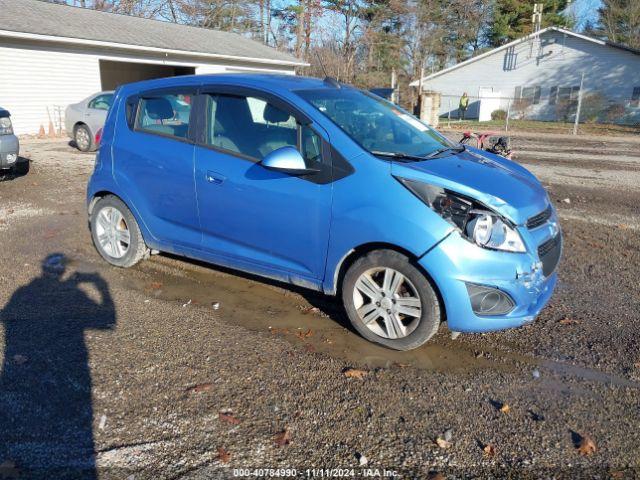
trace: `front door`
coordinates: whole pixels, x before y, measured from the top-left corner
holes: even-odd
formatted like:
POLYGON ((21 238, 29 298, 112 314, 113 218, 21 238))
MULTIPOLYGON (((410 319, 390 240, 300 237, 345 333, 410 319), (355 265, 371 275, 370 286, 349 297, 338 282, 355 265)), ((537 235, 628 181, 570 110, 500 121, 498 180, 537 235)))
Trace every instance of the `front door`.
POLYGON ((279 278, 316 281, 322 279, 328 244, 332 194, 330 159, 326 151, 326 133, 315 126, 303 125, 281 104, 275 105, 261 96, 211 93, 201 97, 207 120, 204 134, 195 152, 195 178, 200 221, 203 234, 203 249, 211 254, 223 256, 234 266, 264 274, 274 273, 279 278), (259 163, 268 153, 283 146, 293 146, 299 148, 308 164, 321 172, 301 177, 268 170, 259 163))

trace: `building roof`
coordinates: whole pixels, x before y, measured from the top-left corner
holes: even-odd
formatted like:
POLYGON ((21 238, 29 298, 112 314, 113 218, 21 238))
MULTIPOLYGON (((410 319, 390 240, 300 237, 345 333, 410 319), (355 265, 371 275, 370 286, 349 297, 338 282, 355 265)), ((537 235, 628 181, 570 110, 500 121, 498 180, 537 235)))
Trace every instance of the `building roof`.
POLYGON ((292 56, 235 33, 182 25, 151 19, 111 13, 35 0, 0 0, 0 36, 35 39, 107 47, 171 53, 177 55, 199 56, 231 60, 239 60, 280 65, 303 66, 308 64, 292 56))
MULTIPOLYGON (((429 80, 487 57, 516 45, 530 40, 548 32, 554 31, 597 44, 627 51, 635 54, 640 55, 640 50, 635 49, 624 45, 577 33, 572 31, 557 27, 547 27, 524 37, 518 39, 457 64, 426 76, 422 78, 423 82, 429 80)), ((409 86, 418 86, 420 80, 414 80, 409 86)))

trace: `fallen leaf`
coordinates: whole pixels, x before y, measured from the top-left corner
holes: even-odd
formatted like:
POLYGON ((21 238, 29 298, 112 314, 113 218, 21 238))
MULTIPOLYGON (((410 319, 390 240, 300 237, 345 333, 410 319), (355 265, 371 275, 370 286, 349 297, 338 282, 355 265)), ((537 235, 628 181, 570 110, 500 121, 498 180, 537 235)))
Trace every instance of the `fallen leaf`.
POLYGON ((508 404, 504 403, 500 408, 499 410, 504 413, 509 413, 510 411, 510 406, 508 404))
POLYGON ((157 289, 156 290, 161 288, 163 284, 160 282, 151 282, 150 286, 152 290, 153 289, 157 289))
POLYGON ((451 443, 440 437, 437 437, 435 441, 435 442, 439 448, 446 449, 450 448, 452 445, 451 443))
POLYGON ((234 416, 231 412, 219 412, 219 420, 233 425, 236 425, 240 423, 240 420, 234 416))
POLYGON ((580 455, 588 456, 596 452, 597 448, 595 442, 592 438, 587 435, 580 435, 580 439, 577 446, 577 450, 580 455))
POLYGON ((560 318, 559 323, 564 325, 579 324, 580 322, 581 321, 572 318, 566 317, 565 317, 561 319, 560 318))
POLYGON ((201 383, 203 384, 199 384, 189 387, 186 391, 190 393, 199 393, 211 390, 213 388, 213 384, 211 383, 201 383))
POLYGON ((277 445, 281 447, 290 444, 291 440, 291 436, 290 431, 289 429, 285 427, 283 431, 280 432, 274 436, 274 441, 277 445))
POLYGON ((490 444, 486 444, 483 448, 483 453, 489 457, 494 457, 496 452, 495 453, 495 448, 490 444))
POLYGON ((406 368, 411 366, 411 364, 407 364, 395 362, 394 365, 400 368, 406 368))
POLYGON ((313 331, 310 329, 309 328, 306 332, 302 331, 302 330, 297 332, 296 335, 300 338, 302 339, 307 338, 313 336, 313 331))
POLYGON ((222 447, 218 447, 217 450, 218 455, 218 459, 223 463, 227 463, 230 461, 231 457, 231 453, 226 450, 222 447))
POLYGON ((369 373, 365 370, 357 369, 349 367, 344 370, 343 371, 344 376, 348 378, 356 378, 361 379, 369 373))

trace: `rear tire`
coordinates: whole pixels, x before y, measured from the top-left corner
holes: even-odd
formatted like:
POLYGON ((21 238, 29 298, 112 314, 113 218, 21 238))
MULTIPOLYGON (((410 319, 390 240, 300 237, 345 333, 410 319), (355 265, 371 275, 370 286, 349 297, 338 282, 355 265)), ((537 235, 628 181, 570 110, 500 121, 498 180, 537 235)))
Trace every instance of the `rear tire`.
POLYGON ((417 348, 429 340, 438 330, 441 319, 440 307, 437 294, 426 276, 403 254, 390 250, 375 250, 356 260, 348 269, 342 283, 342 298, 348 316, 355 329, 368 340, 396 350, 409 350, 417 348))
POLYGON ((94 145, 93 136, 89 128, 85 125, 77 125, 74 131, 74 141, 76 146, 80 151, 85 152, 89 152, 95 149, 94 145))
POLYGON ((15 164, 12 168, 12 173, 17 176, 23 176, 27 174, 28 174, 30 167, 30 161, 25 159, 25 161, 18 157, 15 164))
POLYGON ((100 199, 94 206, 89 220, 93 243, 99 254, 109 263, 115 266, 126 268, 133 266, 148 255, 149 250, 145 243, 138 225, 133 215, 124 203, 118 198, 111 194, 100 199))

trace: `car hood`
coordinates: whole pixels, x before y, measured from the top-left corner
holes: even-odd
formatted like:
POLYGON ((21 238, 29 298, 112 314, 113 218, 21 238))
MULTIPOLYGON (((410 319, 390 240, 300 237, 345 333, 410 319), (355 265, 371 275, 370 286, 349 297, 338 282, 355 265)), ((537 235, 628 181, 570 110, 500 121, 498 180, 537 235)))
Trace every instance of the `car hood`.
POLYGON ((461 153, 423 161, 406 163, 400 162, 393 162, 391 171, 394 176, 420 181, 441 187, 475 199, 520 225, 525 224, 528 218, 541 212, 547 208, 549 201, 547 193, 536 177, 523 167, 514 162, 478 149, 469 148, 461 153))

